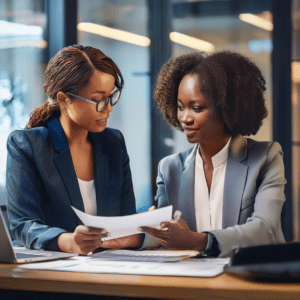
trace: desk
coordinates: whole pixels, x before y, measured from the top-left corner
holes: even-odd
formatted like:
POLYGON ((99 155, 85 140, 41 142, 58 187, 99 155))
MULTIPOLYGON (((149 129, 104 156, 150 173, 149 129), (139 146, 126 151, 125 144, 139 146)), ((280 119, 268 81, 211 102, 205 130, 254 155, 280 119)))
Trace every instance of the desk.
MULTIPOLYGON (((59 293, 57 295, 49 294, 49 299, 100 299, 116 299, 126 297, 130 299, 139 298, 168 299, 200 299, 204 300, 221 299, 256 299, 287 300, 300 299, 300 283, 289 284, 269 283, 260 283, 243 280, 226 274, 222 274, 213 278, 200 278, 132 275, 104 274, 78 273, 70 272, 48 271, 26 270, 20 268, 16 265, 0 264, 0 300, 17 298, 23 300, 25 299, 19 291, 38 292, 44 292, 59 293)), ((30 293, 38 297, 30 296, 31 298, 42 299, 37 293, 30 293)))

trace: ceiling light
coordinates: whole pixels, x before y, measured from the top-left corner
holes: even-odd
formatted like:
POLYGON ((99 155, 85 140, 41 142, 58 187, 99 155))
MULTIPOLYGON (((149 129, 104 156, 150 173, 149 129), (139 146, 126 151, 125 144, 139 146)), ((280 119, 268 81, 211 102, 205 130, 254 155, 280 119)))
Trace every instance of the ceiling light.
POLYGON ((300 82, 300 62, 292 62, 292 81, 298 83, 300 82))
POLYGON ((273 29, 273 23, 270 21, 257 16, 252 14, 247 13, 245 14, 240 14, 239 17, 241 20, 245 22, 253 25, 268 31, 272 31, 273 29))
POLYGON ((213 52, 214 50, 214 45, 208 42, 180 33, 176 32, 171 32, 170 35, 170 40, 174 42, 185 46, 191 48, 206 52, 213 52))
POLYGON ((83 31, 113 39, 133 44, 140 46, 147 47, 149 46, 151 42, 149 38, 118 29, 114 29, 106 26, 90 23, 80 23, 76 26, 78 30, 83 31))

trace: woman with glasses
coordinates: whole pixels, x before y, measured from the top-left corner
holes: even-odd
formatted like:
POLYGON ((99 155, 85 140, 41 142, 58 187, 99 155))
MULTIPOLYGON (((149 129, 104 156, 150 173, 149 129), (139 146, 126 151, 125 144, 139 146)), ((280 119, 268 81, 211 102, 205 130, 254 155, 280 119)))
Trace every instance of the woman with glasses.
POLYGON ((181 218, 176 222, 161 224, 162 230, 151 228, 140 228, 145 232, 156 238, 164 248, 203 250, 207 255, 227 256, 233 248, 279 243, 285 242, 281 227, 281 210, 285 200, 284 189, 286 181, 284 175, 283 155, 281 147, 277 142, 260 142, 244 136, 255 135, 267 114, 264 97, 265 81, 258 67, 242 55, 231 52, 220 52, 207 56, 197 53, 192 53, 169 60, 163 67, 158 77, 154 97, 164 116, 170 125, 184 132, 189 142, 195 145, 189 150, 166 157, 159 163, 157 181, 157 193, 154 205, 158 207, 172 204, 175 210, 181 211, 181 218))
POLYGON ((8 137, 7 180, 6 187, 7 207, 12 235, 18 243, 31 249, 41 249, 86 254, 100 247, 131 247, 135 248, 141 245, 143 235, 139 234, 112 241, 102 241, 108 234, 105 229, 89 228, 81 224, 71 207, 72 206, 91 215, 112 216, 122 216, 136 213, 135 200, 128 156, 122 132, 107 127, 107 121, 114 105, 119 101, 123 85, 123 79, 119 69, 113 61, 99 50, 94 48, 75 45, 60 50, 50 61, 45 71, 44 90, 48 97, 48 101, 33 111, 25 130, 16 130, 8 137))

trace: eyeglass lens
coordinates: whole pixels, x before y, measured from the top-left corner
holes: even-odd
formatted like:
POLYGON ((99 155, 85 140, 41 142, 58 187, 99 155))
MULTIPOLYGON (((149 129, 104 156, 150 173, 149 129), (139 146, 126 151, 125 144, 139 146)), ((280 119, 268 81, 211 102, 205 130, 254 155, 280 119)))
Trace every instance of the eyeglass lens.
POLYGON ((111 104, 112 106, 116 104, 118 101, 120 97, 120 90, 117 90, 114 92, 109 96, 108 97, 106 101, 101 101, 97 103, 97 105, 96 109, 98 112, 104 110, 108 104, 109 101, 111 101, 111 104))

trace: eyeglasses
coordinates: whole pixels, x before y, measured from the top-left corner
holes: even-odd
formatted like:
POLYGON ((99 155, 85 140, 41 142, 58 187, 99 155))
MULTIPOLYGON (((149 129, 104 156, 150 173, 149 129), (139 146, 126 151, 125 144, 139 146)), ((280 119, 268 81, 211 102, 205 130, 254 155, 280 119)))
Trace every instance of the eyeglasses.
POLYGON ((116 88, 115 88, 112 93, 112 94, 101 100, 89 100, 77 95, 70 93, 65 93, 68 95, 90 103, 96 104, 96 111, 98 112, 102 112, 107 106, 110 100, 111 105, 113 106, 119 101, 121 93, 121 90, 116 88))

